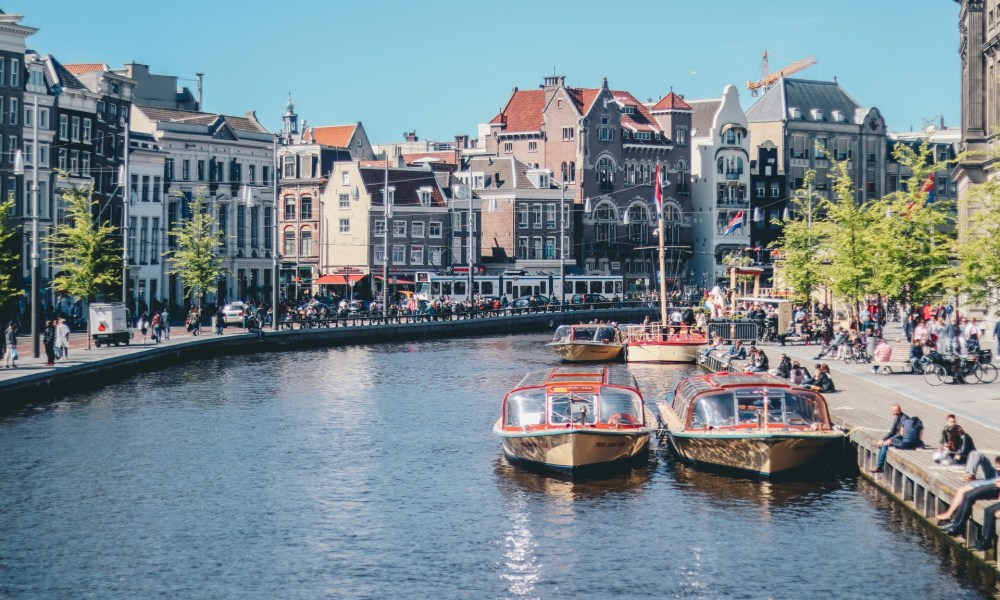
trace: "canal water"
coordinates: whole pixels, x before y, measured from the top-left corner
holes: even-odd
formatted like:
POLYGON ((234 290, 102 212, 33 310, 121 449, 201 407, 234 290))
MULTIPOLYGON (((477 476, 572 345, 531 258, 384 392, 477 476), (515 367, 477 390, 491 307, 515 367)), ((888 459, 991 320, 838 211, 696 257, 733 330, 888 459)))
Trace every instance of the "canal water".
MULTIPOLYGON (((508 465, 491 430, 503 396, 527 371, 555 365, 541 334, 343 348, 219 359, 136 376, 122 383, 3 415, 0 435, 0 598, 393 598, 859 598, 985 598, 997 593, 992 577, 855 476, 828 474, 808 481, 771 483, 705 473, 673 462, 665 449, 654 448, 648 464, 616 477, 573 482, 508 465)), ((692 367, 632 366, 648 402, 661 397, 692 367)))

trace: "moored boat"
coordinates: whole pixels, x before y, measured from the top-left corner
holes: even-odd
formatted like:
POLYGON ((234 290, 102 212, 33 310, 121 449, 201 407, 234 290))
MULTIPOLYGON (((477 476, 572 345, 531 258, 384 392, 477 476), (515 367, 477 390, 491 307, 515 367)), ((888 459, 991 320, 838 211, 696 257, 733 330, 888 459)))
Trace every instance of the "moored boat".
POLYGON ((565 471, 572 471, 623 464, 644 455, 648 448, 650 418, 634 378, 625 369, 601 367, 562 367, 547 371, 530 373, 504 398, 500 417, 492 430, 502 438, 504 454, 512 460, 565 471))
POLYGON ((683 460, 699 465, 719 467, 768 476, 802 467, 817 458, 828 445, 843 438, 843 433, 833 428, 825 398, 817 392, 791 386, 788 381, 766 374, 723 373, 684 378, 658 407, 658 416, 667 433, 672 448, 683 460))
POLYGON ((626 362, 696 363, 699 347, 705 344, 707 340, 703 333, 693 333, 686 327, 684 332, 677 331, 671 332, 671 327, 662 328, 659 323, 638 325, 629 325, 625 327, 622 333, 626 346, 626 362))
POLYGON ((620 359, 624 345, 616 327, 608 324, 578 324, 576 325, 562 325, 557 328, 551 342, 547 345, 553 348, 564 362, 606 362, 620 359))

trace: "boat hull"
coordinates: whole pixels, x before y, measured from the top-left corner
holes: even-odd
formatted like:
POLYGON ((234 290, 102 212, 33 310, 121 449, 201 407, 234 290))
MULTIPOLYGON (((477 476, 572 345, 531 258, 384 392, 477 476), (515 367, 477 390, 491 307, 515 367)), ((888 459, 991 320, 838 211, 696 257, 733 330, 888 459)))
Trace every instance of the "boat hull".
POLYGON ((620 360, 624 346, 618 344, 579 343, 553 343, 549 344, 564 362, 606 362, 620 360))
POLYGON ((740 433, 736 432, 704 433, 690 433, 667 431, 670 442, 675 452, 683 459, 694 464, 727 468, 767 476, 800 468, 815 460, 831 443, 842 439, 842 435, 831 432, 740 433))
POLYGON ((626 347, 626 362, 635 363, 696 363, 700 342, 696 343, 663 342, 658 341, 639 341, 628 343, 626 347))
POLYGON ((520 434, 501 431, 495 427, 496 432, 502 436, 504 453, 510 459, 558 470, 574 470, 599 467, 630 461, 643 455, 648 449, 649 430, 593 430, 579 429, 520 434))

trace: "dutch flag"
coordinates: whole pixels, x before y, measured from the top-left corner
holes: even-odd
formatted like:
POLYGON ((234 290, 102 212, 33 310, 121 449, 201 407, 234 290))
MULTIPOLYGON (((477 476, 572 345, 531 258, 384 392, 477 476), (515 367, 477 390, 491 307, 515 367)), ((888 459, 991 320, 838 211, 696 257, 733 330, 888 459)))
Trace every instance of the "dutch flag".
POLYGON ((743 224, 743 212, 741 209, 730 222, 727 228, 723 234, 723 236, 727 236, 734 233, 738 229, 742 228, 743 224))

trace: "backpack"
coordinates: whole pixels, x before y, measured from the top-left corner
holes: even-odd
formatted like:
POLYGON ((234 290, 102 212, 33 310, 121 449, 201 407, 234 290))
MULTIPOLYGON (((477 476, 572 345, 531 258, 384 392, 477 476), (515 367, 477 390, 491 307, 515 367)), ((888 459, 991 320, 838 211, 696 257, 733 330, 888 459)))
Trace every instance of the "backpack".
POLYGON ((920 418, 916 416, 912 416, 911 420, 913 428, 918 432, 918 437, 922 437, 923 433, 924 426, 920 418))

